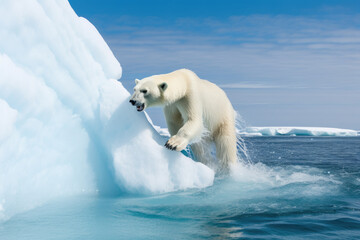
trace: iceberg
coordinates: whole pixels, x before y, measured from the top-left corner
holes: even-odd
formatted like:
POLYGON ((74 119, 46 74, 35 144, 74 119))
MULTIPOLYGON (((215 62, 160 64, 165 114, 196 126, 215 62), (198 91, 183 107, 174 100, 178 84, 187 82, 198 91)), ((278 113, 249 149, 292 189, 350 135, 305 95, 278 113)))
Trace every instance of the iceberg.
POLYGON ((248 127, 238 133, 242 136, 359 136, 358 131, 347 129, 334 128, 314 127, 248 127))
POLYGON ((129 94, 118 80, 121 76, 122 68, 105 42, 94 26, 84 18, 78 17, 66 0, 49 1, 45 0, 3 0, 0 7, 0 175, 0 217, 7 218, 12 215, 32 208, 53 199, 63 196, 132 193, 149 194, 180 190, 190 188, 202 188, 212 185, 215 173, 205 165, 193 161, 180 153, 167 150, 163 145, 165 141, 155 130, 143 114, 139 113, 128 104, 129 94))

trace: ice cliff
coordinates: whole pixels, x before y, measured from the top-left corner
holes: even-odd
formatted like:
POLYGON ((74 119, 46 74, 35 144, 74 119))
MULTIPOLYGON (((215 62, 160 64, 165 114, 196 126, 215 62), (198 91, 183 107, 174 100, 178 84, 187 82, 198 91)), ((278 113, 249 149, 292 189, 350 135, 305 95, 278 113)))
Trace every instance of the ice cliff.
POLYGON ((170 151, 163 147, 163 141, 142 114, 133 109, 128 102, 129 94, 117 79, 121 78, 121 66, 95 27, 84 18, 78 17, 66 0, 2 0, 0 7, 0 215, 6 218, 16 213, 29 209, 54 198, 82 194, 116 194, 120 192, 151 193, 158 193, 196 187, 202 188, 212 184, 214 175, 212 170, 200 163, 195 162, 179 153, 170 151))

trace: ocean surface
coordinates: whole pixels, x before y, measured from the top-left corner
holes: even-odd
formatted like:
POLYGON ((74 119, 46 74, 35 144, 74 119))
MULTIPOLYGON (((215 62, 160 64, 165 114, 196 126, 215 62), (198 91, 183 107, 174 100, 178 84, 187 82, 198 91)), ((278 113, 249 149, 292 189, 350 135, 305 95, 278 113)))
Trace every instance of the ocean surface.
POLYGON ((237 169, 233 177, 217 178, 213 186, 203 189, 197 189, 157 195, 135 195, 123 194, 115 196, 83 197, 57 199, 42 206, 14 216, 0 224, 0 240, 15 239, 37 240, 44 239, 196 239, 360 239, 360 137, 247 137, 245 141, 249 159, 237 169))

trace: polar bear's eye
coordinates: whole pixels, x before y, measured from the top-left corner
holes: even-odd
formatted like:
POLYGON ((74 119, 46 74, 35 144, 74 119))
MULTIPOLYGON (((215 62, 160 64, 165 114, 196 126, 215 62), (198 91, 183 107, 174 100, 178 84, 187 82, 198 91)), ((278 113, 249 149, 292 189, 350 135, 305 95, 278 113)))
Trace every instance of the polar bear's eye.
POLYGON ((140 90, 140 92, 146 94, 147 92, 147 90, 140 90))

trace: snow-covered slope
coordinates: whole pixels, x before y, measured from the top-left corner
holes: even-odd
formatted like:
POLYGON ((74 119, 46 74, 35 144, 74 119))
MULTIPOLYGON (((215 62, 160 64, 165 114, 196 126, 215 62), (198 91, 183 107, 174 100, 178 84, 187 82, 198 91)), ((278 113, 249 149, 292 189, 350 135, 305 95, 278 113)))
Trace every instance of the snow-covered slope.
POLYGON ((178 153, 169 151, 162 146, 164 140, 153 129, 143 114, 137 113, 128 102, 129 94, 117 80, 121 77, 121 67, 109 48, 92 24, 76 15, 66 0, 2 0, 0 6, 0 213, 7 218, 13 214, 33 207, 53 198, 78 194, 116 193, 121 190, 130 192, 151 193, 163 192, 194 187, 204 187, 212 185, 214 174, 209 168, 178 153))
POLYGON ((293 136, 358 136, 358 132, 354 130, 334 128, 312 127, 249 127, 239 133, 240 135, 245 136, 280 136, 284 135, 293 136))

